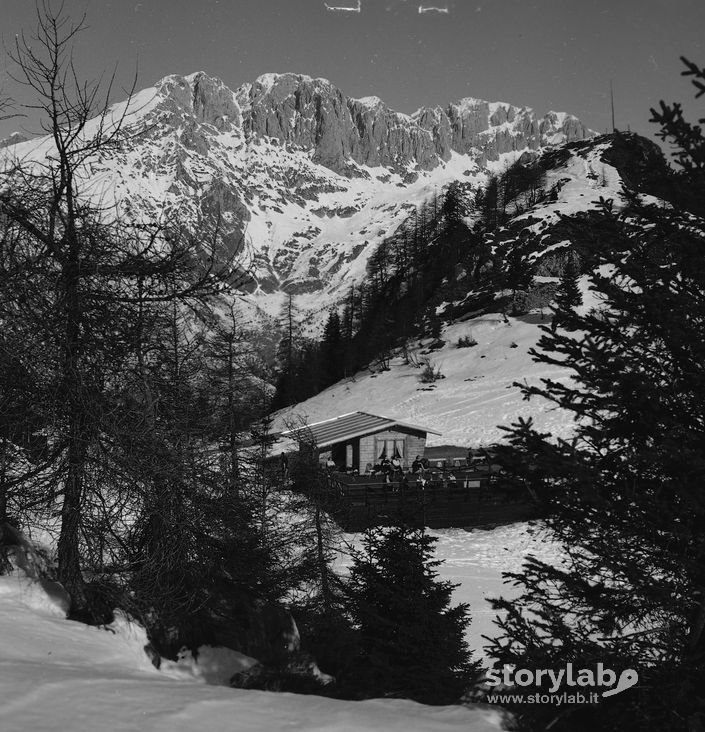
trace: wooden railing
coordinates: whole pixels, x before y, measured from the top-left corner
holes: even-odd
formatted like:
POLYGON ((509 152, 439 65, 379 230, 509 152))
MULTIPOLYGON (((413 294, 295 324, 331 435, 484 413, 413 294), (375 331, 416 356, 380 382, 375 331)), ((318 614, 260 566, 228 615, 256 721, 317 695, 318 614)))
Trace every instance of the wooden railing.
POLYGON ((500 480, 488 471, 453 471, 452 478, 442 473, 427 473, 422 481, 413 476, 406 478, 396 478, 389 482, 381 476, 352 476, 335 472, 328 476, 329 489, 333 495, 334 514, 344 530, 358 531, 373 525, 404 521, 434 528, 451 527, 467 527, 510 522, 530 517, 533 508, 528 496, 518 495, 504 488, 500 480))

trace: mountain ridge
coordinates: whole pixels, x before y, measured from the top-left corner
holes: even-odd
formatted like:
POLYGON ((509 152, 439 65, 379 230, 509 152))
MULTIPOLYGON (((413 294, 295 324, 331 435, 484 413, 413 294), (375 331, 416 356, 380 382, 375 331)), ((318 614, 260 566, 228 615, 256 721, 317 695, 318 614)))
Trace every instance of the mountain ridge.
POLYGON ((242 110, 245 132, 261 136, 265 135, 315 148, 315 158, 334 171, 347 175, 351 172, 344 160, 349 157, 359 164, 400 168, 414 162, 420 170, 428 170, 449 159, 452 151, 473 156, 481 167, 503 153, 525 148, 536 149, 547 144, 583 139, 595 135, 574 116, 551 111, 540 119, 531 108, 467 97, 449 103, 444 107, 423 106, 410 115, 392 109, 379 97, 346 97, 341 90, 326 79, 291 73, 261 75, 255 82, 241 85, 234 94, 242 110), (311 118, 316 124, 317 137, 311 138, 312 129, 304 123, 317 100, 323 100, 311 118))
MULTIPOLYGON (((247 139, 269 137, 314 151, 314 159, 342 175, 354 174, 343 158, 350 157, 359 164, 391 167, 414 163, 421 169, 427 170, 450 158, 451 151, 475 156, 481 166, 507 152, 587 138, 596 135, 575 116, 551 110, 540 118, 531 108, 467 97, 450 102, 445 106, 423 106, 411 114, 395 111, 378 96, 348 97, 328 79, 289 72, 261 74, 254 82, 246 82, 232 91, 220 80, 200 70, 187 75, 167 75, 136 96, 153 91, 154 98, 168 104, 169 97, 192 110, 196 120, 226 132, 240 127, 247 139), (326 155, 331 136, 339 148, 338 155, 326 155), (393 123, 406 128, 407 135, 395 136, 393 123)), ((25 141, 12 135, 1 143, 10 145, 25 141)))
MULTIPOLYGON (((89 163, 85 183, 94 187, 101 200, 111 199, 122 212, 139 219, 173 218, 191 227, 218 220, 221 255, 240 254, 253 274, 247 289, 250 306, 274 316, 287 293, 299 296, 303 312, 320 311, 337 302, 345 289, 364 278, 367 259, 384 237, 394 231, 411 211, 454 180, 463 179, 475 188, 483 186, 490 172, 500 170, 527 152, 561 144, 567 138, 588 139, 594 134, 572 116, 550 113, 540 120, 530 109, 469 98, 442 108, 425 107, 410 116, 392 111, 380 98, 350 99, 329 81, 296 74, 268 74, 232 90, 220 80, 200 71, 186 76, 170 75, 136 94, 131 101, 114 104, 109 113, 112 119, 124 118, 129 143, 89 163)), ((21 158, 48 154, 46 137, 7 147, 3 153, 21 158)))

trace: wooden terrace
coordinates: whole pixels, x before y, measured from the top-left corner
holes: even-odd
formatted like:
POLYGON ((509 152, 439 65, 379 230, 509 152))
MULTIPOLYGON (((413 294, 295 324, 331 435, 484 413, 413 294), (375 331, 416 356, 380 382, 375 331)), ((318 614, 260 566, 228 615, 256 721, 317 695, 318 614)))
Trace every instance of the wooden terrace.
POLYGON ((360 531, 371 526, 395 523, 400 520, 433 528, 458 527, 475 527, 513 522, 531 518, 535 513, 535 507, 528 495, 519 495, 502 485, 501 477, 488 468, 469 467, 462 469, 426 471, 422 481, 415 475, 397 476, 389 483, 384 476, 360 476, 334 472, 328 476, 328 485, 332 495, 328 503, 335 518, 345 531, 360 531))

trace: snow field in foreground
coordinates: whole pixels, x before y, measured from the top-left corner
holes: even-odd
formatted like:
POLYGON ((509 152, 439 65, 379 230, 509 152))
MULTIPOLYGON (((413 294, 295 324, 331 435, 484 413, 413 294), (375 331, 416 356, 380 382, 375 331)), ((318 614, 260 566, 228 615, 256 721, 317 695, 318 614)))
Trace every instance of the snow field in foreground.
POLYGON ((67 621, 35 583, 16 573, 0 577, 0 729, 11 732, 179 732, 236 730, 240 732, 275 732, 280 729, 322 732, 359 732, 383 730, 406 732, 485 732, 501 729, 502 711, 477 707, 431 707, 404 700, 372 700, 361 702, 343 702, 318 697, 231 689, 207 684, 249 663, 250 659, 233 653, 214 650, 204 653, 207 669, 199 668, 188 658, 177 664, 165 664, 163 672, 153 668, 143 650, 146 639, 143 630, 119 618, 108 631, 67 621))

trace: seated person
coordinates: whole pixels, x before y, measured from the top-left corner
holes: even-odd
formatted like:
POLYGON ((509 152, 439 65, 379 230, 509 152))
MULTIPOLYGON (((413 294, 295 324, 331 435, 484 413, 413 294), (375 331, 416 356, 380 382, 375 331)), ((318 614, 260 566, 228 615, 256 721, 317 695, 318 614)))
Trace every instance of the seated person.
POLYGON ((329 457, 326 463, 326 468, 327 468, 329 472, 334 472, 338 469, 337 468, 336 464, 332 458, 333 457, 329 457))
POLYGON ((415 474, 423 470, 423 466, 421 458, 418 454, 414 460, 411 466, 411 471, 415 474))
POLYGON ((370 476, 374 475, 375 471, 371 463, 367 463, 365 467, 364 475, 369 476, 370 476))
POLYGON ((402 465, 401 462, 399 458, 395 456, 391 460, 391 465, 393 472, 397 473, 401 473, 402 469, 402 465))

